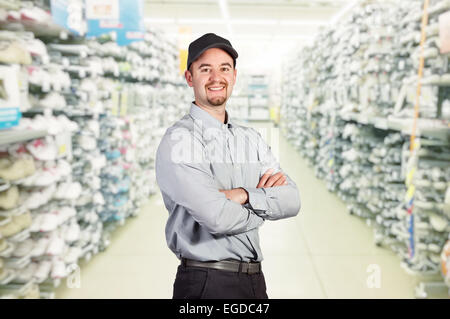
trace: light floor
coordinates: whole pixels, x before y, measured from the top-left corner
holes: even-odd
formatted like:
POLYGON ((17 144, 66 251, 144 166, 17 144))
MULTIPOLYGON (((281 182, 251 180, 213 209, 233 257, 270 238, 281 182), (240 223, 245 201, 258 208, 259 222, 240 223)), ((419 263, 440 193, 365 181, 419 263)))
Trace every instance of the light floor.
MULTIPOLYGON (((345 204, 337 197, 326 190, 325 183, 314 176, 313 170, 287 142, 280 134, 279 156, 282 167, 298 185, 302 202, 300 214, 294 218, 277 221, 266 221, 260 230, 261 244, 264 255, 263 268, 270 298, 414 298, 414 288, 418 282, 418 278, 408 275, 400 266, 400 259, 388 249, 374 246, 372 229, 360 219, 348 214, 345 204), (377 283, 379 288, 374 287, 377 283)), ((153 196, 136 218, 130 220, 115 232, 111 245, 106 251, 94 256, 90 262, 82 264, 80 274, 80 288, 68 288, 65 281, 56 289, 56 298, 171 298, 173 286, 178 260, 167 247, 164 232, 165 224, 168 214, 163 204, 160 194, 153 196)))

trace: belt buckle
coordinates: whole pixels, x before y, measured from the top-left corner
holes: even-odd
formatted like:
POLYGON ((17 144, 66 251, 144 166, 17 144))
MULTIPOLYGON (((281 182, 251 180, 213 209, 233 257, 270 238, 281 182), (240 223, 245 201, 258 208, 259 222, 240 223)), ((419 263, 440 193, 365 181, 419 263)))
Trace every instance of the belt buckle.
POLYGON ((250 262, 241 262, 241 272, 246 274, 250 274, 250 262), (243 267, 246 266, 246 268, 243 267))

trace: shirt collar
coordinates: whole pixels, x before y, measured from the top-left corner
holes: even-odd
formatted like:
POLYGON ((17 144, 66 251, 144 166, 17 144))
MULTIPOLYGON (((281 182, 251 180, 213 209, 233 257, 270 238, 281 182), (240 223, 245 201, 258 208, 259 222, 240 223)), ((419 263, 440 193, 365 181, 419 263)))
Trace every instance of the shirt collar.
POLYGON ((192 102, 190 110, 190 114, 193 118, 202 122, 203 128, 210 128, 210 127, 222 129, 231 128, 233 128, 233 124, 230 120, 228 112, 226 112, 226 117, 227 123, 225 124, 221 122, 212 116, 207 112, 199 107, 193 102, 192 102))

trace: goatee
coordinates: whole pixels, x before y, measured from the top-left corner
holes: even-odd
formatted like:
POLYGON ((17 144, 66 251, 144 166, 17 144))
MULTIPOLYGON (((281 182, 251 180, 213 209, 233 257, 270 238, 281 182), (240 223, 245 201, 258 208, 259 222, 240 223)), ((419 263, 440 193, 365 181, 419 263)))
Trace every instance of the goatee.
POLYGON ((224 104, 226 100, 226 98, 224 97, 216 97, 212 99, 209 99, 208 97, 208 101, 211 105, 216 106, 220 106, 224 104))

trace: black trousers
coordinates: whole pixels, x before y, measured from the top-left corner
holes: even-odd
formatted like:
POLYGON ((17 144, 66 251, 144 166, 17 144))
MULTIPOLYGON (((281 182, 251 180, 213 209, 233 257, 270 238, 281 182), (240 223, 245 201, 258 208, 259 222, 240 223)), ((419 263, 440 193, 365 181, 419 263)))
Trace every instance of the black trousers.
POLYGON ((173 299, 268 299, 266 288, 265 279, 263 273, 253 274, 238 273, 214 269, 195 267, 187 267, 179 264, 174 284, 173 299))

